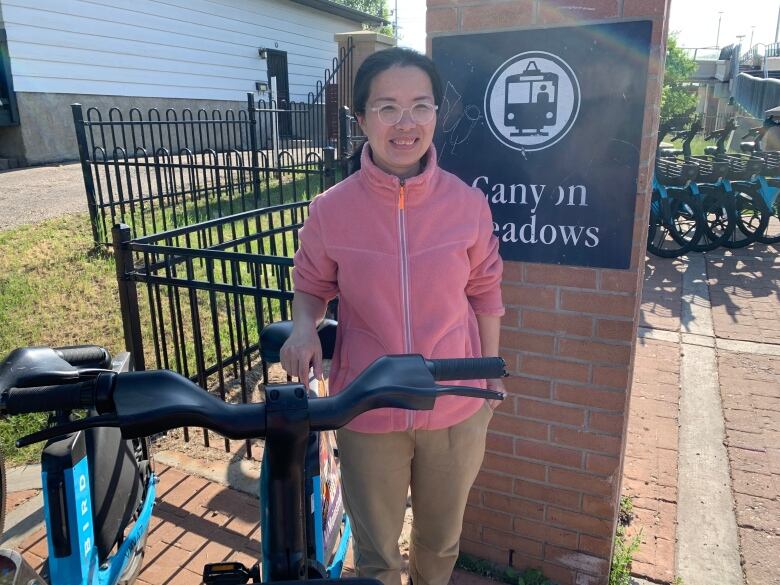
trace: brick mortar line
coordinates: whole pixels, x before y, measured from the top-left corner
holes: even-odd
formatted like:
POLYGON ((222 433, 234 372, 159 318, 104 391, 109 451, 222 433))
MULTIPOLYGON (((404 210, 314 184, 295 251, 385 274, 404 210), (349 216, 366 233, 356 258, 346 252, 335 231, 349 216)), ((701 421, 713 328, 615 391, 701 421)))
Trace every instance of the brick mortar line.
POLYGON ((721 338, 714 336, 691 333, 682 333, 649 327, 638 327, 637 338, 679 343, 683 346, 691 345, 705 347, 713 347, 718 350, 754 355, 775 356, 780 357, 780 344, 776 344, 743 340, 737 340, 721 338))

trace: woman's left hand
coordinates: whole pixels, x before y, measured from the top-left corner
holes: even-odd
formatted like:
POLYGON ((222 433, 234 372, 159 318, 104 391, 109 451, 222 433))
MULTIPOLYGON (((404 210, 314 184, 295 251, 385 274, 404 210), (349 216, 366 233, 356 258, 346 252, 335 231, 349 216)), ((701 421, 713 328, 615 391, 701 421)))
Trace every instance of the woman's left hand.
MULTIPOLYGON (((504 384, 503 380, 500 378, 493 379, 486 379, 487 389, 501 393, 505 398, 507 394, 504 384)), ((495 411, 502 402, 502 400, 494 399, 487 400, 491 410, 495 411)))

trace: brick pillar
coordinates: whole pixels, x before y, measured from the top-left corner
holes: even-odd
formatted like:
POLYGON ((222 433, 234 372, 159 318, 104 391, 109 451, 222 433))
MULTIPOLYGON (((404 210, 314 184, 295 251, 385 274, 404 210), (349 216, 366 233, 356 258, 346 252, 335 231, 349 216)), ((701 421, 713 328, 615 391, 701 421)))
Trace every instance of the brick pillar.
POLYGON ((491 424, 485 461, 468 502, 461 551, 520 569, 535 566, 561 585, 606 585, 617 520, 645 252, 651 182, 670 0, 427 0, 428 53, 433 37, 478 31, 495 31, 625 20, 652 20, 653 26, 630 267, 628 271, 513 262, 505 262, 503 289, 507 312, 502 324, 502 352, 514 376, 508 380, 509 397, 497 411, 491 424))
POLYGON ((351 38, 354 45, 349 82, 350 94, 354 83, 354 76, 360 66, 367 57, 375 52, 392 47, 396 45, 395 39, 377 32, 369 31, 356 31, 354 32, 340 33, 335 35, 335 39, 339 47, 340 52, 342 48, 346 49, 349 37, 351 38))

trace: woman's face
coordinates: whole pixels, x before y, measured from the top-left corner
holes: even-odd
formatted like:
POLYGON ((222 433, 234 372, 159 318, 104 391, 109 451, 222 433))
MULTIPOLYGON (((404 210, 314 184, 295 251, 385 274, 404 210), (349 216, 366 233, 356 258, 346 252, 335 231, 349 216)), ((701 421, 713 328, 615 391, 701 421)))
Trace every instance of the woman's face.
POLYGON ((411 108, 418 106, 417 110, 423 109, 420 104, 435 105, 430 77, 421 69, 414 66, 394 66, 377 75, 373 80, 364 116, 358 115, 358 121, 371 146, 374 163, 381 169, 390 174, 403 178, 411 177, 419 173, 421 159, 431 145, 436 123, 435 113, 430 121, 422 124, 414 121, 411 108), (384 106, 395 106, 404 109, 401 119, 395 125, 389 125, 382 121, 376 109, 384 106))

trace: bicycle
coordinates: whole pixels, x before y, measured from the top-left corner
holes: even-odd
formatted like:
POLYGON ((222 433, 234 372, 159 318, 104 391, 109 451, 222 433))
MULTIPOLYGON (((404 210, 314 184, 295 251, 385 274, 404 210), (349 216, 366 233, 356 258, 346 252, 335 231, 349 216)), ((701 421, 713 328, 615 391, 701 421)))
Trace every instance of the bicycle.
POLYGON ((734 203, 737 220, 737 227, 732 238, 722 244, 726 247, 733 249, 744 247, 756 241, 761 241, 769 223, 771 215, 765 194, 761 192, 763 181, 759 178, 764 171, 765 164, 763 158, 745 154, 728 153, 725 146, 726 140, 730 138, 737 126, 734 118, 730 118, 724 128, 716 130, 705 136, 705 141, 716 140, 716 145, 705 146, 705 155, 712 156, 711 160, 725 162, 729 165, 725 178, 733 190, 735 199, 734 203))
MULTIPOLYGON (((204 566, 203 581, 208 584, 234 584, 308 580, 313 563, 307 548, 307 523, 305 517, 305 462, 310 433, 336 430, 367 410, 388 407, 430 411, 438 396, 455 395, 501 400, 501 393, 473 387, 438 385, 437 381, 504 377, 505 365, 501 358, 426 360, 420 355, 383 356, 371 364, 338 395, 311 399, 303 383, 267 385, 264 404, 226 404, 179 374, 163 370, 138 372, 92 371, 90 376, 83 375, 49 348, 16 349, 0 367, 0 413, 13 415, 30 412, 67 411, 86 408, 92 413, 83 419, 64 421, 17 440, 19 447, 41 441, 76 441, 85 432, 96 427, 118 428, 126 440, 136 440, 182 426, 201 426, 233 439, 266 438, 264 461, 267 491, 261 514, 265 526, 262 573, 259 562, 248 568, 239 562, 212 563, 204 566)), ((348 582, 352 585, 382 585, 373 579, 328 579, 329 583, 348 582)), ((73 574, 70 583, 94 585, 85 575, 73 574)), ((27 565, 16 571, 30 570, 27 565)), ((12 561, 11 552, 4 557, 12 561)))
POLYGON ((757 240, 766 244, 774 244, 780 242, 780 179, 776 178, 780 175, 780 151, 763 151, 762 141, 768 131, 773 127, 780 126, 780 122, 776 122, 771 115, 762 126, 750 129, 744 136, 740 146, 743 152, 759 157, 764 160, 766 167, 764 175, 755 178, 759 185, 759 192, 769 210, 769 218, 766 228, 763 233, 757 236, 757 240))
POLYGON ((704 252, 713 250, 721 245, 725 245, 734 238, 738 219, 733 190, 725 177, 728 170, 728 163, 721 161, 714 161, 707 157, 692 155, 691 143, 695 137, 703 128, 700 120, 697 116, 691 122, 688 130, 674 131, 673 140, 682 140, 682 150, 658 151, 663 160, 671 159, 681 163, 695 164, 697 168, 697 174, 687 185, 693 197, 699 200, 702 210, 703 223, 701 239, 692 246, 693 251, 704 252), (682 154, 682 160, 676 157, 682 154))
MULTIPOLYGON (((75 583, 110 585, 128 585, 134 581, 140 570, 155 497, 156 477, 153 473, 148 441, 140 436, 125 441, 118 429, 94 426, 74 434, 51 435, 41 455, 41 484, 43 489, 44 515, 50 553, 44 572, 52 584, 75 583)), ((13 386, 41 386, 53 383, 67 383, 67 391, 71 397, 87 390, 101 374, 125 372, 129 369, 129 354, 121 354, 114 360, 106 350, 93 346, 81 346, 55 349, 37 348, 12 352, 0 366, 0 389, 4 390, 13 386)), ((29 404, 17 403, 16 414, 32 412, 53 412, 49 423, 62 428, 80 424, 71 411, 86 408, 88 417, 100 419, 92 404, 71 405, 56 396, 49 405, 35 391, 26 395, 29 404)), ((36 578, 43 583, 44 578, 36 574, 36 578)), ((1 413, 14 414, 13 409, 1 413)), ((29 565, 23 572, 33 571, 29 565)), ((12 559, 6 555, 6 563, 12 559)))
POLYGON ((696 165, 680 164, 675 161, 657 158, 650 207, 647 250, 654 255, 665 258, 678 257, 689 252, 700 239, 704 222, 700 204, 692 195, 688 185, 697 172, 696 165))

